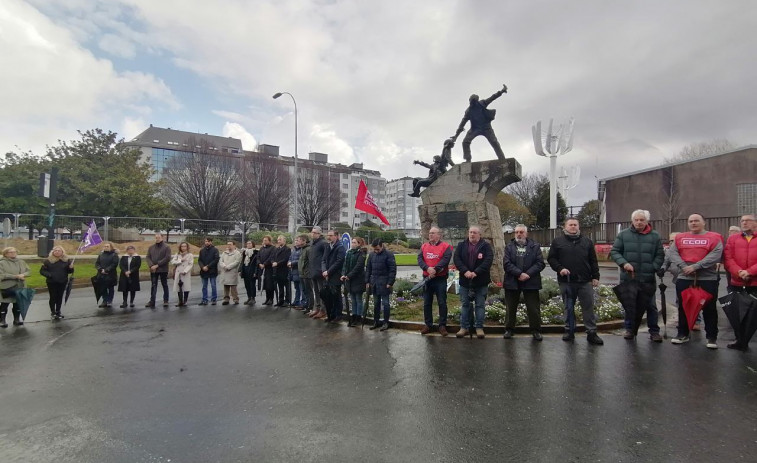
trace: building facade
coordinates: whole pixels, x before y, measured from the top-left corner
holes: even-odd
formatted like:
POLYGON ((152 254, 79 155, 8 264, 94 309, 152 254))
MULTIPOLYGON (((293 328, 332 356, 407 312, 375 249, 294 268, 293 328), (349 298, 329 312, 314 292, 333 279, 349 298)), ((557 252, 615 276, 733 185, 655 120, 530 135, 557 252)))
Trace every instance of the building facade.
MULTIPOLYGON (((142 160, 150 164, 154 170, 152 181, 160 180, 171 164, 172 159, 197 153, 228 158, 239 163, 240 167, 245 163, 276 163, 282 166, 288 171, 290 179, 295 179, 295 162, 294 157, 280 155, 278 146, 263 144, 259 145, 256 151, 244 151, 240 139, 161 128, 151 126, 125 144, 142 151, 142 160)), ((366 219, 385 226, 376 218, 361 211, 355 211, 354 206, 360 180, 364 181, 380 207, 385 208, 386 194, 386 181, 379 171, 365 169, 362 163, 349 165, 328 162, 328 153, 310 152, 307 158, 297 158, 297 176, 304 182, 313 181, 328 192, 326 200, 338 204, 339 208, 331 213, 322 225, 327 227, 337 222, 344 222, 356 228, 366 219)), ((290 230, 294 229, 294 201, 289 201, 288 226, 290 230)), ((294 195, 294 182, 290 180, 290 197, 294 195)), ((298 226, 308 226, 313 225, 299 223, 298 226)))
POLYGON ((618 176, 600 179, 598 183, 598 198, 603 204, 601 222, 621 222, 630 220, 630 215, 634 209, 646 209, 650 211, 653 220, 661 220, 669 222, 686 217, 692 213, 699 213, 706 217, 730 217, 757 212, 757 146, 750 145, 735 150, 691 160, 677 162, 618 176))
POLYGON ((395 180, 388 181, 386 187, 386 205, 385 214, 393 229, 402 230, 408 238, 419 238, 421 227, 418 206, 422 204, 420 198, 407 196, 413 191, 413 177, 403 177, 395 180))

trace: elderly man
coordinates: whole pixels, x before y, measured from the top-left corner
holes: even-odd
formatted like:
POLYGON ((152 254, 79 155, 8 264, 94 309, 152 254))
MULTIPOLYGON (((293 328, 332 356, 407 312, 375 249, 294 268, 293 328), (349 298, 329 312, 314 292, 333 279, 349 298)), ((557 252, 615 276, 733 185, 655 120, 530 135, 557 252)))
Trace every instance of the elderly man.
POLYGON ((330 302, 330 307, 327 307, 327 322, 339 322, 342 317, 341 283, 342 269, 346 255, 346 251, 339 238, 337 230, 327 230, 327 235, 328 245, 325 249, 322 261, 322 275, 329 289, 334 296, 330 302))
POLYGON ((159 279, 163 289, 163 307, 168 307, 169 296, 167 280, 168 276, 168 268, 171 257, 171 251, 169 245, 165 243, 162 233, 155 233, 155 243, 148 248, 146 259, 147 265, 150 271, 151 287, 150 299, 146 307, 155 309, 158 284, 159 279))
POLYGON ((700 287, 711 294, 713 298, 705 304, 702 310, 705 326, 705 331, 707 340, 706 347, 712 349, 717 349, 718 321, 716 302, 718 289, 717 268, 722 256, 723 246, 722 235, 705 230, 705 222, 703 216, 695 213, 688 217, 688 232, 679 233, 669 248, 669 257, 672 265, 680 270, 676 284, 676 290, 678 302, 678 332, 676 337, 670 341, 674 344, 683 344, 690 340, 688 323, 682 305, 681 291, 696 284, 700 287))
POLYGON ((422 335, 429 334, 433 324, 433 313, 432 308, 434 295, 436 296, 439 309, 439 333, 443 336, 447 336, 446 324, 447 320, 447 299, 446 295, 448 268, 452 255, 452 248, 448 243, 441 241, 442 233, 438 227, 434 226, 429 229, 429 241, 423 244, 417 258, 418 264, 422 270, 424 278, 427 278, 423 293, 424 301, 423 305, 425 326, 421 330, 422 335))
POLYGON ((461 327, 455 336, 462 338, 469 334, 473 328, 472 317, 472 305, 475 304, 475 328, 476 336, 480 339, 486 338, 483 327, 485 316, 485 300, 490 280, 490 269, 493 262, 493 250, 491 245, 481 238, 480 226, 471 226, 468 231, 468 238, 457 245, 454 254, 454 263, 460 274, 459 282, 460 288, 460 298, 462 306, 461 315, 461 327))
POLYGON ((319 226, 314 226, 311 231, 312 242, 309 251, 309 262, 312 293, 308 294, 312 297, 313 302, 312 309, 307 315, 312 318, 319 319, 325 318, 327 314, 322 305, 322 301, 320 297, 320 291, 324 288, 325 280, 322 274, 322 263, 325 250, 329 246, 322 236, 322 228, 319 226))
POLYGON ((506 246, 504 259, 505 279, 504 283, 507 312, 504 339, 512 338, 516 320, 517 309, 522 295, 525 302, 529 324, 534 340, 542 341, 539 291, 542 287, 541 278, 541 273, 545 266, 540 244, 528 238, 528 230, 525 224, 517 224, 514 231, 515 236, 506 246))
MULTIPOLYGON (((757 240, 754 236, 757 232, 757 222, 753 214, 742 216, 740 221, 741 233, 730 236, 726 244, 724 253, 725 266, 730 275, 729 285, 738 291, 742 291, 757 296, 757 240)), ((734 342, 727 345, 729 349, 746 350, 747 344, 737 338, 734 342)))
POLYGON ((565 333, 562 339, 567 342, 572 342, 575 338, 575 324, 574 307, 576 300, 580 302, 583 320, 587 333, 587 340, 590 344, 603 345, 602 339, 597 335, 596 314, 594 310, 594 287, 599 285, 599 268, 594 243, 587 237, 581 235, 579 220, 571 217, 565 221, 562 235, 558 236, 552 241, 548 255, 548 262, 550 266, 558 275, 558 281, 563 301, 565 305, 565 333))
MULTIPOLYGON (((662 339, 658 322, 658 314, 655 302, 655 278, 657 271, 662 265, 665 258, 661 237, 649 224, 650 216, 649 210, 634 210, 631 216, 632 226, 620 232, 617 236, 609 255, 621 270, 621 281, 627 281, 633 279, 640 283, 647 283, 653 291, 647 304, 642 307, 636 307, 637 312, 643 310, 647 316, 647 324, 651 341, 661 343, 662 339)), ((626 313, 624 323, 625 329, 624 338, 628 340, 634 339, 636 335, 633 317, 626 313)))

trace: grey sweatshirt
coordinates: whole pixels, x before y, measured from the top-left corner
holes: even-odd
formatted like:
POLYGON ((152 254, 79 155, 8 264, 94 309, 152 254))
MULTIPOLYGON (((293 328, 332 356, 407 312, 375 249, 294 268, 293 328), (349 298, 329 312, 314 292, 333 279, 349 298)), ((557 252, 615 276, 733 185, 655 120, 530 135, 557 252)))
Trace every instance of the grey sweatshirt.
MULTIPOLYGON (((693 265, 697 272, 687 275, 682 272, 678 274, 677 278, 683 280, 693 280, 696 275, 698 280, 716 280, 718 275, 717 272, 717 266, 721 261, 723 246, 722 242, 718 242, 714 249, 707 254, 702 260, 694 263, 686 263, 681 258, 675 242, 670 244, 668 251, 668 257, 672 266, 681 270, 686 266, 693 265)), ((700 233, 689 232, 695 234, 704 234, 708 231, 704 230, 700 233)))

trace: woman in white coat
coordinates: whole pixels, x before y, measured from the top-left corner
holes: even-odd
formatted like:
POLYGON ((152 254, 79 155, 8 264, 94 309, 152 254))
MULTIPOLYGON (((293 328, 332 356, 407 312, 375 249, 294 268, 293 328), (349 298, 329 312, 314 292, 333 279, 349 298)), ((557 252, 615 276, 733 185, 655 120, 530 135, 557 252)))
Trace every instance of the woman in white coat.
POLYGON ((194 259, 193 254, 189 252, 189 246, 187 242, 180 242, 177 254, 174 255, 170 263, 174 266, 174 280, 173 289, 178 295, 178 302, 177 307, 184 307, 188 305, 188 296, 191 289, 191 273, 194 263, 194 259))
POLYGON ((242 257, 233 241, 228 241, 226 250, 220 256, 218 267, 219 272, 218 281, 223 287, 223 292, 224 296, 222 305, 229 305, 230 295, 236 305, 240 302, 237 289, 238 281, 238 271, 242 257))

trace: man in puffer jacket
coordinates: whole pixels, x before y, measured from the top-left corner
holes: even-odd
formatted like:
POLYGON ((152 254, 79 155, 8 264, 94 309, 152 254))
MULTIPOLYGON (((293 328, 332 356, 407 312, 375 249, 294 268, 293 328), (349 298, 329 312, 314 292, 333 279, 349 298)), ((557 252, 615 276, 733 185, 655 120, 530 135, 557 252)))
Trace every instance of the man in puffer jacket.
MULTIPOLYGON (((743 215, 740 222, 742 233, 730 236, 726 244, 724 254, 725 266, 731 277, 729 285, 735 287, 737 291, 743 291, 749 294, 757 296, 757 240, 754 236, 757 232, 757 222, 754 215, 743 215)), ((728 344, 728 348, 746 351, 747 345, 737 338, 735 342, 728 344)))
MULTIPOLYGON (((621 281, 626 281, 634 279, 641 283, 648 283, 653 291, 650 299, 645 307, 637 307, 636 310, 644 310, 647 315, 647 323, 651 341, 662 343, 654 292, 656 271, 661 267, 664 260, 664 252, 660 235, 649 225, 650 215, 648 210, 637 210, 632 213, 632 226, 620 232, 617 236, 609 255, 621 269, 621 281)), ((633 318, 627 313, 624 322, 625 328, 624 339, 635 339, 633 318)))

